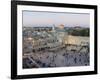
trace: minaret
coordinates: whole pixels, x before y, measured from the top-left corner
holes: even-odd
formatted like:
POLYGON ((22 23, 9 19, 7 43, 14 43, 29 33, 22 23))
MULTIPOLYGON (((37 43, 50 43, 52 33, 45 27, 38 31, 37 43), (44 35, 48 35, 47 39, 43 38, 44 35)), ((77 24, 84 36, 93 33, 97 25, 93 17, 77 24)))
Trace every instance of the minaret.
POLYGON ((55 32, 55 26, 54 24, 52 28, 53 32, 55 32))

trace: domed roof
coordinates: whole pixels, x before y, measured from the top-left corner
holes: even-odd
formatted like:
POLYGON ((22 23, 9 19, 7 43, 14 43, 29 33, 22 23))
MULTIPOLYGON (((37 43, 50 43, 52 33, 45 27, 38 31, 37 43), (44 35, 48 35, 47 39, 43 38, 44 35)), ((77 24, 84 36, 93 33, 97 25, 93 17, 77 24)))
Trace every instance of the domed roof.
POLYGON ((65 32, 64 25, 62 24, 60 24, 57 29, 57 31, 61 32, 65 32))
POLYGON ((62 24, 61 23, 58 27, 61 29, 64 29, 64 25, 62 24))

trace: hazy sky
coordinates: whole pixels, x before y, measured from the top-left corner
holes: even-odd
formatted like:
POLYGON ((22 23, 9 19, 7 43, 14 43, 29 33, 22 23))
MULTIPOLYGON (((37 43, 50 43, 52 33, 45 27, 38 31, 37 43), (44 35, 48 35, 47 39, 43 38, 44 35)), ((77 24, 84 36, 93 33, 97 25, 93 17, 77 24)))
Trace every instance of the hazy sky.
POLYGON ((66 13, 68 12, 64 13, 62 13, 56 12, 58 13, 52 12, 43 12, 29 11, 23 11, 23 26, 28 27, 26 26, 30 27, 39 26, 43 26, 48 25, 49 26, 55 24, 56 26, 61 24, 65 24, 64 25, 73 27, 74 26, 80 26, 89 27, 90 25, 90 15, 89 14, 85 14, 81 13, 82 14, 78 13, 66 13))

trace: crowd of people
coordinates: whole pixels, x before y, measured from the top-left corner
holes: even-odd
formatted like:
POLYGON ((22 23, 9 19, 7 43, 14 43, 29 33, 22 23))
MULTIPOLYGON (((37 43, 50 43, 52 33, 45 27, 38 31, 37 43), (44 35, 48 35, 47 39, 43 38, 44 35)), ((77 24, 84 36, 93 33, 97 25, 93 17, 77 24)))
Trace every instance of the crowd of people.
POLYGON ((41 50, 43 51, 35 52, 31 53, 31 55, 27 57, 27 61, 26 62, 24 58, 24 66, 25 64, 24 68, 31 68, 38 67, 36 68, 41 67, 41 68, 50 67, 58 67, 73 66, 88 66, 89 64, 89 54, 88 47, 83 47, 83 49, 87 50, 86 51, 82 51, 82 48, 81 50, 81 51, 76 51, 76 52, 72 50, 73 51, 70 50, 69 52, 66 48, 55 50, 57 51, 47 51, 41 50))

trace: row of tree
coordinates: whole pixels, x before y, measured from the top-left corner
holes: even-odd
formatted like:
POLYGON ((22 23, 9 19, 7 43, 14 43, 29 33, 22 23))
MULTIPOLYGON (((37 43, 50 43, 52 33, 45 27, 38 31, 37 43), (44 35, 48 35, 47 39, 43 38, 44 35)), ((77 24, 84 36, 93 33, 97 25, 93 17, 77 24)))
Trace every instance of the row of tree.
POLYGON ((72 29, 68 30, 68 34, 70 35, 77 36, 89 36, 90 31, 89 28, 84 28, 82 29, 72 29))

